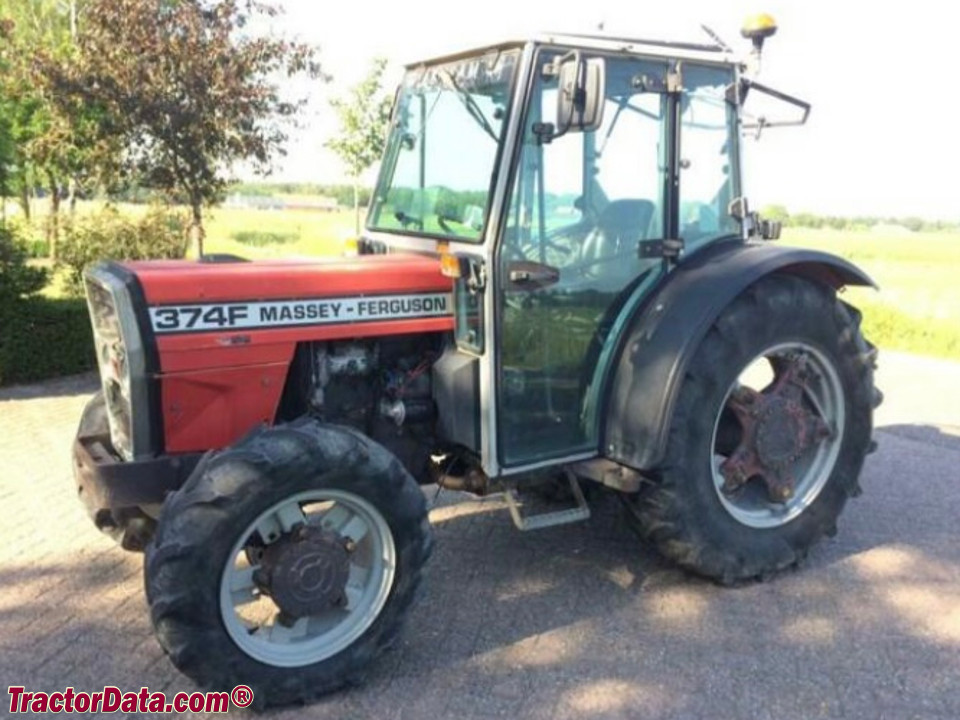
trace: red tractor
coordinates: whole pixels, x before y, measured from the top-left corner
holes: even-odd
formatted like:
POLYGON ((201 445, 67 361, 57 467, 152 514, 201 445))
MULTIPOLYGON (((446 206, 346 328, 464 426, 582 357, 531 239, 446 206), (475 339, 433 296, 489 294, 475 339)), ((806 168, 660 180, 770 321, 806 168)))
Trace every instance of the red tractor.
MULTIPOLYGON (((871 447, 875 350, 860 334, 860 313, 836 295, 844 286, 874 284, 861 270, 832 255, 769 244, 780 228, 749 210, 741 179, 741 139, 745 129, 779 124, 751 118, 743 105, 759 95, 793 106, 804 121, 809 105, 758 83, 726 46, 551 34, 410 65, 396 97, 385 155, 356 258, 251 262, 237 258, 98 264, 85 275, 103 389, 84 411, 74 449, 77 485, 96 525, 145 555, 146 593, 158 639, 176 666, 204 687, 250 686, 263 705, 308 699, 354 680, 396 638, 432 547, 423 484, 505 496, 517 526, 524 530, 588 518, 582 485, 600 484, 619 494, 637 527, 663 554, 691 571, 727 584, 763 577, 797 564, 820 537, 832 534, 871 447), (535 514, 523 498, 540 486, 567 489, 568 506, 535 514)), ((757 52, 776 26, 763 17, 745 31, 757 52)))

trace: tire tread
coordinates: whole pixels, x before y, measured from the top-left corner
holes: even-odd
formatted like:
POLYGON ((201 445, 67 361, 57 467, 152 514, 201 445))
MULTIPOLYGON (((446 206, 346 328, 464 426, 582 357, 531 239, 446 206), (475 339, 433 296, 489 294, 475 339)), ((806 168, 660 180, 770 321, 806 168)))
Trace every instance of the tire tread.
POLYGON ((167 498, 154 539, 146 550, 144 568, 146 593, 157 639, 175 666, 203 687, 221 688, 243 683, 253 688, 257 707, 311 701, 338 688, 360 682, 370 662, 397 641, 406 613, 422 581, 423 569, 433 547, 425 497, 416 482, 389 451, 353 429, 301 419, 284 426, 253 431, 228 450, 207 453, 182 488, 167 498), (230 528, 247 527, 241 519, 258 498, 273 498, 273 485, 296 491, 319 487, 338 487, 336 478, 343 473, 343 464, 361 472, 357 487, 388 518, 396 546, 398 569, 390 597, 377 620, 354 644, 332 657, 302 668, 278 668, 257 662, 239 651, 219 622, 219 574, 216 583, 203 581, 204 555, 230 528))
POLYGON ((641 535, 654 544, 663 555, 687 569, 727 585, 754 580, 763 580, 802 563, 810 547, 824 536, 836 533, 836 521, 847 499, 860 494, 859 476, 864 457, 869 450, 875 392, 873 382, 876 352, 860 333, 860 311, 836 298, 832 289, 789 275, 773 275, 760 280, 735 299, 710 328, 687 369, 668 435, 666 458, 652 474, 654 480, 637 495, 624 497, 629 518, 641 535), (729 368, 734 359, 745 357, 761 326, 793 313, 805 323, 830 318, 842 377, 853 378, 846 384, 848 421, 842 451, 830 481, 841 488, 832 507, 804 525, 805 532, 793 534, 759 531, 740 526, 739 533, 762 533, 746 552, 743 543, 718 541, 720 521, 705 530, 702 515, 694 508, 691 486, 699 470, 691 456, 692 437, 702 436, 704 422, 704 403, 718 392, 718 385, 729 386, 718 368, 729 368))

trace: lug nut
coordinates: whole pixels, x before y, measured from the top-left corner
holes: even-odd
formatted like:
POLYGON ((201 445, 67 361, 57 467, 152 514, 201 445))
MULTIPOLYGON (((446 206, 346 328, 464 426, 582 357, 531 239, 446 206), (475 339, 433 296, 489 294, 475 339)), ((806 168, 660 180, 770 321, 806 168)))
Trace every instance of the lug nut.
POLYGON ((772 490, 773 499, 777 502, 785 502, 793 497, 793 489, 786 485, 777 485, 772 490))

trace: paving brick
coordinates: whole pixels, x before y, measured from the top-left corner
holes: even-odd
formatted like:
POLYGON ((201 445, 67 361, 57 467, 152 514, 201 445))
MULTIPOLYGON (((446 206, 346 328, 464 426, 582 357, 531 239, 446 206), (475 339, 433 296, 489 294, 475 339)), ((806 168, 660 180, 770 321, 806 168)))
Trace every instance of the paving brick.
MULTIPOLYGON (((863 477, 864 495, 848 505, 837 538, 818 545, 803 568, 763 584, 728 590, 691 577, 664 562, 626 528, 614 498, 600 500, 589 523, 524 534, 514 530, 499 498, 476 499, 444 491, 432 513, 438 542, 419 604, 412 607, 401 643, 373 667, 367 685, 333 695, 307 707, 273 711, 259 717, 282 718, 420 720, 424 718, 643 718, 662 720, 711 717, 792 720, 822 718, 955 720, 960 714, 960 543, 955 542, 960 454, 960 366, 894 356, 877 433, 881 449, 868 460, 863 477), (938 398, 920 392, 927 366, 938 372, 938 398), (925 399, 958 398, 947 407, 922 405, 925 399)), ((0 390, 0 501, 5 511, 0 531, 0 682, 50 690, 71 686, 92 691, 114 683, 122 688, 193 692, 197 688, 170 665, 152 634, 143 595, 140 556, 123 553, 94 529, 77 500, 72 483, 69 450, 79 413, 96 384, 91 375, 40 385, 0 390)))

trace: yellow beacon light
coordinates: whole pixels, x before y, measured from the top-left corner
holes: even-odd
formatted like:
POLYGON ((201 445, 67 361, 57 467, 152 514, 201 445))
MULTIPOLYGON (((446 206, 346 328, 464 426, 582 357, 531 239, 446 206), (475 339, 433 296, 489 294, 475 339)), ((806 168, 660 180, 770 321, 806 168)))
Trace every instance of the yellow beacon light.
POLYGON ((755 49, 759 51, 762 47, 764 41, 776 33, 778 28, 775 20, 771 15, 763 13, 748 18, 742 27, 741 32, 743 37, 751 40, 755 49))

